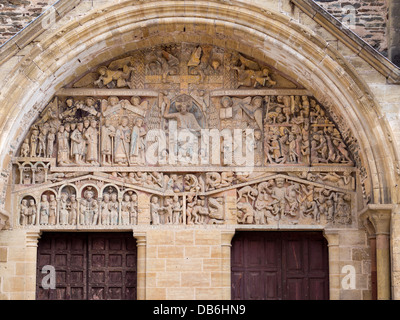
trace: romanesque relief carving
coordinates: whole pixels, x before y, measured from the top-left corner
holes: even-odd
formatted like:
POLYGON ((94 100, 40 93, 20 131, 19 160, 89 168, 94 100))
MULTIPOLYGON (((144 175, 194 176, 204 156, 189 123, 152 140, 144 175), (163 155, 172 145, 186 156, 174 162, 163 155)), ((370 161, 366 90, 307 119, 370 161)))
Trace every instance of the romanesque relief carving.
POLYGON ((352 221, 351 204, 351 195, 345 192, 333 190, 319 185, 307 184, 298 182, 282 177, 278 177, 253 185, 248 185, 237 190, 237 201, 238 213, 237 222, 240 224, 255 224, 257 225, 282 223, 293 224, 318 224, 351 225, 352 221))
POLYGON ((278 83, 272 79, 270 70, 266 67, 262 67, 256 62, 246 58, 239 54, 238 59, 239 61, 234 64, 232 68, 237 71, 238 75, 238 87, 251 87, 256 88, 265 87, 270 88, 275 86, 278 83))
POLYGON ((22 200, 19 207, 19 221, 20 225, 24 226, 35 225, 37 217, 37 205, 35 199, 30 196, 25 196, 22 200))
POLYGON ((187 223, 188 225, 209 224, 224 224, 225 217, 224 210, 224 198, 222 197, 214 198, 216 197, 210 197, 206 198, 195 193, 189 193, 187 196, 186 215, 187 223))
POLYGON ((32 123, 25 136, 21 136, 19 149, 13 160, 14 170, 13 190, 18 218, 14 223, 22 227, 37 226, 41 228, 125 228, 137 225, 200 225, 241 224, 245 225, 308 224, 347 226, 354 224, 354 195, 360 183, 365 200, 369 198, 368 175, 360 160, 358 144, 343 119, 334 114, 331 105, 327 108, 311 96, 309 92, 274 69, 241 53, 210 45, 184 43, 159 46, 135 51, 96 67, 63 88, 32 123))
POLYGON ((153 225, 176 224, 184 224, 185 222, 183 215, 183 200, 178 195, 162 197, 155 195, 151 197, 150 203, 151 223, 153 225))
POLYGON ((89 180, 85 183, 68 184, 58 183, 54 184, 51 189, 41 188, 31 195, 25 196, 21 199, 19 206, 19 225, 24 226, 34 225, 47 226, 107 226, 136 225, 138 222, 138 196, 136 192, 125 188, 112 185, 104 186, 101 194, 99 187, 105 184, 99 181, 95 185, 88 184, 89 180))

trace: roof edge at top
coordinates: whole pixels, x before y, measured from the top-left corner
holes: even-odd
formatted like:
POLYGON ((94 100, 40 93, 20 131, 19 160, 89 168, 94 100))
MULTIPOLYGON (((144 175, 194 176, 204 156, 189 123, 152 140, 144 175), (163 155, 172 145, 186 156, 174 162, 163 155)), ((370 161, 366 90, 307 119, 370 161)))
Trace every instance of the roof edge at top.
POLYGON ((289 0, 312 19, 319 24, 329 32, 337 37, 341 41, 351 50, 366 61, 379 72, 386 77, 389 84, 400 84, 400 68, 384 56, 351 30, 322 7, 312 0, 289 0))

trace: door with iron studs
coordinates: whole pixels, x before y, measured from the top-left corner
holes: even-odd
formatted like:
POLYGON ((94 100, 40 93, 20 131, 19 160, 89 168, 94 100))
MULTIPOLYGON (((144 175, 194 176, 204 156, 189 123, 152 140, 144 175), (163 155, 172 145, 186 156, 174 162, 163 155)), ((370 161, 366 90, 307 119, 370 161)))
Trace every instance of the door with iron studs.
POLYGON ((37 300, 136 300, 137 272, 136 267, 137 260, 136 241, 130 233, 55 233, 49 232, 42 235, 39 241, 37 263, 37 281, 36 296, 37 300), (49 288, 50 280, 50 273, 41 271, 47 270, 46 266, 55 267, 55 288, 49 288))

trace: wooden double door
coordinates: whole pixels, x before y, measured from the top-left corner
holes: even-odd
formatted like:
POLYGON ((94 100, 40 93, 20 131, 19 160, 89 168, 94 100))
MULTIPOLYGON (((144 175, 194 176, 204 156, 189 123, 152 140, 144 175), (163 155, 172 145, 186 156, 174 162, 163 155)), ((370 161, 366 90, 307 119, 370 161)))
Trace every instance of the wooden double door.
POLYGON ((41 300, 136 300, 137 271, 137 256, 136 241, 131 233, 44 233, 39 240, 37 262, 37 278, 36 299, 41 300), (46 266, 55 267, 55 289, 48 288, 50 272, 41 273, 46 270, 46 266), (43 278, 45 288, 41 285, 43 278))
POLYGON ((237 300, 329 300, 329 285, 328 250, 327 241, 320 232, 250 232, 237 232, 232 240, 231 269, 232 299, 237 300))

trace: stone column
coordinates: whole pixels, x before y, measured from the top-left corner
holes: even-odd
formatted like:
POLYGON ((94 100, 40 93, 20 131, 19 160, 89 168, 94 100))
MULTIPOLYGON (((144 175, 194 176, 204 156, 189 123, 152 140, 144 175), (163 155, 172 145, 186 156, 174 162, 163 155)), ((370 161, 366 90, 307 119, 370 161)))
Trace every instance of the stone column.
POLYGON ((137 300, 146 300, 146 232, 133 232, 133 236, 137 241, 137 300))
POLYGON ((225 231, 221 231, 221 251, 222 267, 221 265, 222 276, 221 283, 223 288, 222 291, 222 300, 230 300, 231 298, 231 242, 233 237, 235 233, 235 230, 227 230, 225 231))
POLYGON ((25 246, 26 244, 25 253, 25 299, 30 300, 35 300, 36 296, 37 266, 37 253, 38 243, 41 234, 40 230, 28 230, 25 235, 25 246))
POLYGON ((377 296, 378 300, 391 300, 391 279, 390 256, 390 226, 392 209, 392 205, 369 205, 367 212, 370 220, 374 226, 376 237, 376 258, 377 280, 377 296))
POLYGON ((371 269, 371 299, 373 300, 377 300, 377 277, 376 254, 376 238, 375 229, 372 223, 369 218, 368 211, 369 210, 366 210, 359 214, 360 218, 360 220, 363 224, 367 232, 370 249, 371 269))
POLYGON ((340 274, 339 251, 339 235, 337 230, 324 230, 323 235, 327 239, 328 243, 329 267, 329 280, 330 300, 340 300, 340 274))
POLYGON ((376 248, 376 235, 372 235, 367 238, 369 238, 369 242, 371 253, 370 258, 371 256, 371 299, 373 300, 377 300, 377 277, 376 248))

